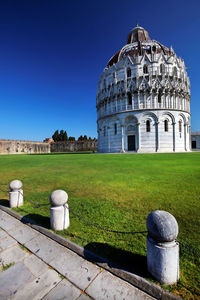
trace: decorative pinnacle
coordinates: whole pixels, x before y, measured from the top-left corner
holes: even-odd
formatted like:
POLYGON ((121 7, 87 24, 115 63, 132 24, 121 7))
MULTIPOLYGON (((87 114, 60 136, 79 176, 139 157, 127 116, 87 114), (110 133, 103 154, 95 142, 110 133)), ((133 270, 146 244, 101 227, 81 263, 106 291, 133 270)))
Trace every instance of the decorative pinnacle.
POLYGON ((136 23, 136 27, 139 27, 138 20, 136 23))

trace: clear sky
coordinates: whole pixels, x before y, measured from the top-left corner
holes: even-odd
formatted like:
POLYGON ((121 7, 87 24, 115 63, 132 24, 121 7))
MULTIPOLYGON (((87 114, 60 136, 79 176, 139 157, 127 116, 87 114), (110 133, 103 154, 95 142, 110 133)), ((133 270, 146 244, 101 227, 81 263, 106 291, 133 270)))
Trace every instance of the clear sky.
POLYGON ((0 138, 34 140, 42 140, 47 137, 51 137, 56 129, 66 129, 69 136, 79 137, 81 134, 93 137, 97 136, 96 127, 96 95, 97 85, 100 75, 110 58, 125 44, 128 33, 138 23, 148 31, 151 38, 159 41, 168 47, 172 45, 177 55, 184 59, 191 82, 191 109, 192 131, 200 130, 200 17, 200 0, 175 0, 171 1, 151 0, 122 0, 70 0, 0 0, 0 138))

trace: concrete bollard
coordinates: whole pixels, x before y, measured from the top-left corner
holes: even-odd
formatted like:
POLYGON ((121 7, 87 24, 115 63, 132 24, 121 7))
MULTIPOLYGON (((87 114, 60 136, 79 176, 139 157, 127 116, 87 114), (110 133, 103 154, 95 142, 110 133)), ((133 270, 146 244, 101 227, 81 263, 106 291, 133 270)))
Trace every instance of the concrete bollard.
POLYGON ((19 207, 23 205, 23 197, 22 182, 19 180, 14 180, 10 182, 9 186, 10 190, 9 195, 9 200, 10 206, 11 208, 15 207, 19 207))
POLYGON ((55 190, 55 191, 51 193, 50 198, 51 205, 50 210, 50 224, 52 229, 55 230, 63 230, 69 227, 69 213, 67 201, 68 200, 68 196, 66 192, 62 190, 55 190))
POLYGON ((152 212, 148 215, 147 222, 147 228, 148 232, 147 241, 147 266, 148 270, 160 283, 167 284, 173 284, 177 282, 179 278, 179 243, 175 240, 178 234, 178 225, 176 220, 173 215, 165 211, 157 210, 152 212))

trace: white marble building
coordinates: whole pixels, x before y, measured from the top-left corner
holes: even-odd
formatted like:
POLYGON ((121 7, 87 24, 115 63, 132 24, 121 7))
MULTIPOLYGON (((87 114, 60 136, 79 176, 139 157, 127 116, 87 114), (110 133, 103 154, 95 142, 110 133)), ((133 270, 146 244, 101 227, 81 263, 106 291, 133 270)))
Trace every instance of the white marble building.
POLYGON ((125 152, 129 151, 142 152, 182 152, 191 150, 190 133, 190 83, 186 71, 184 61, 174 53, 172 47, 168 48, 156 41, 150 39, 147 31, 141 27, 137 26, 128 34, 127 44, 110 59, 99 80, 96 105, 97 109, 98 143, 98 152, 125 152))

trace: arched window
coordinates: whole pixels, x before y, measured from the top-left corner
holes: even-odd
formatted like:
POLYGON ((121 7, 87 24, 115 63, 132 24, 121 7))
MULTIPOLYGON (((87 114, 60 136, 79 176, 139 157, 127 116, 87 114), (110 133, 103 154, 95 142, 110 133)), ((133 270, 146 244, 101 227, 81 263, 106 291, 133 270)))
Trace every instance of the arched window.
POLYGON ((144 74, 148 74, 148 67, 149 66, 145 65, 143 67, 143 72, 144 74))
POLYGON ((117 132, 117 123, 115 123, 114 126, 114 133, 116 136, 117 132))
POLYGON ((132 96, 130 92, 128 92, 127 95, 128 101, 128 105, 132 105, 132 96))
POLYGON ((162 64, 160 66, 160 72, 161 74, 165 73, 165 66, 166 65, 162 64))
POLYGON ((168 120, 165 120, 164 123, 164 128, 165 132, 168 132, 168 120))
POLYGON ((182 122, 183 121, 179 120, 179 131, 181 134, 182 130, 182 122))
POLYGON ((154 52, 156 52, 156 47, 157 46, 153 45, 152 50, 154 52))
POLYGON ((150 124, 150 120, 147 120, 146 123, 146 132, 150 132, 151 131, 150 124))
POLYGON ((177 76, 177 68, 175 66, 173 69, 173 75, 176 76, 177 76))
POLYGON ((127 68, 127 77, 130 78, 131 76, 131 69, 129 68, 127 68))

